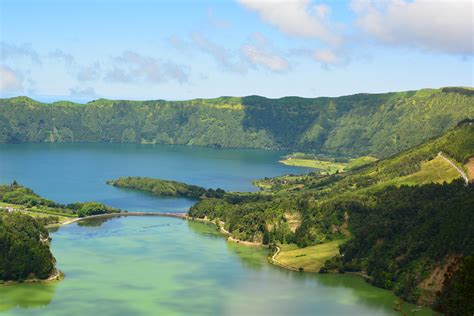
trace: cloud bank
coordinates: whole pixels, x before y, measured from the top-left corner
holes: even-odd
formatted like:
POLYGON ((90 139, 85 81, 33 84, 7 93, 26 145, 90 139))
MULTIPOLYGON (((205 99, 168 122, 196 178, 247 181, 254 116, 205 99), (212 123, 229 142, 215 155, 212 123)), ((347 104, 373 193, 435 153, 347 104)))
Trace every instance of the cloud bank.
POLYGON ((403 0, 391 1, 357 0, 353 0, 351 4, 352 9, 357 15, 355 25, 363 31, 366 35, 379 42, 394 46, 404 46, 445 53, 469 55, 474 54, 474 31, 473 2, 469 0, 453 1, 435 1, 423 0, 407 1, 403 0))
POLYGON ((334 45, 338 44, 342 39, 340 34, 336 33, 327 18, 330 12, 330 7, 323 5, 312 5, 310 0, 289 0, 285 1, 265 0, 237 0, 240 4, 250 10, 257 12, 264 21, 274 26, 287 35, 311 38, 317 38, 324 42, 334 45))

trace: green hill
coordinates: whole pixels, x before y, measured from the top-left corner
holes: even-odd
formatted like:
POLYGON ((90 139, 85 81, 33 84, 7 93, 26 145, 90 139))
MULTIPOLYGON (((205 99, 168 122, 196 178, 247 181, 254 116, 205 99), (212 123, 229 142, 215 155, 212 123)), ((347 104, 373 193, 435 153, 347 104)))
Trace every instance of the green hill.
POLYGON ((264 190, 258 193, 226 193, 223 198, 201 200, 190 209, 190 216, 225 222, 224 228, 236 238, 268 244, 280 245, 281 251, 275 260, 280 264, 286 264, 298 269, 320 266, 321 262, 311 262, 318 258, 315 245, 340 245, 340 254, 327 262, 321 271, 334 270, 356 272, 366 274, 370 282, 377 286, 393 290, 398 295, 411 302, 434 306, 441 311, 459 315, 473 310, 469 285, 458 286, 456 282, 472 273, 472 257, 474 253, 474 187, 472 183, 468 184, 461 178, 461 173, 474 155, 474 122, 467 120, 439 137, 393 156, 346 172, 329 175, 314 173, 306 175, 291 175, 263 180, 255 182, 264 190), (298 251, 286 244, 295 244, 302 249, 298 251))
POLYGON ((26 97, 0 99, 0 142, 6 143, 29 142, 122 142, 180 144, 225 147, 287 149, 298 151, 355 156, 370 155, 380 158, 408 149, 444 132, 464 118, 474 117, 474 96, 471 88, 445 88, 381 94, 361 94, 332 98, 325 97, 313 98, 286 97, 279 99, 270 99, 257 96, 239 97, 224 97, 213 99, 197 99, 186 101, 131 101, 99 99, 85 104, 77 104, 65 101, 48 104, 37 102, 26 97))

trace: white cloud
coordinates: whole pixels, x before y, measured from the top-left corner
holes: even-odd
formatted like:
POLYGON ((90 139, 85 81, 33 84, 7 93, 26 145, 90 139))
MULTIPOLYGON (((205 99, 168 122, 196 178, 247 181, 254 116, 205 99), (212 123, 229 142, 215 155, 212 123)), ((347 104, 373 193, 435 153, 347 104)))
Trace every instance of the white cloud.
POLYGON ((80 81, 82 82, 87 81, 91 81, 95 80, 100 79, 101 75, 101 66, 99 62, 96 62, 89 66, 80 67, 77 73, 76 78, 80 81))
POLYGON ((273 71, 279 72, 288 69, 288 62, 284 59, 276 55, 273 55, 262 50, 254 46, 248 45, 244 45, 242 48, 242 52, 251 63, 263 66, 273 71))
POLYGON ((191 35, 194 46, 203 52, 206 53, 215 59, 216 62, 222 69, 233 72, 245 73, 246 69, 237 59, 236 61, 233 53, 222 46, 212 42, 210 40, 200 33, 195 32, 191 35))
POLYGON ((313 58, 317 61, 325 65, 333 65, 337 64, 341 61, 339 57, 333 52, 329 50, 318 50, 313 53, 313 58))
POLYGON ((474 53, 474 31, 473 2, 469 0, 447 1, 421 0, 407 1, 403 0, 391 1, 359 0, 352 0, 351 7, 357 15, 355 24, 363 30, 366 34, 383 43, 396 46, 407 46, 434 51, 467 55, 474 53))
POLYGON ((249 9, 257 12, 264 21, 275 26, 283 32, 289 35, 311 38, 317 38, 331 45, 339 45, 342 39, 340 35, 335 32, 327 19, 331 9, 325 5, 311 5, 310 0, 288 0, 284 1, 280 0, 237 0, 240 4, 249 9))
POLYGON ((209 23, 209 24, 218 29, 225 29, 229 28, 230 24, 227 20, 222 19, 218 17, 216 17, 213 7, 209 7, 207 11, 207 19, 209 23))
POLYGON ((329 6, 322 4, 320 5, 316 5, 314 8, 316 13, 318 17, 322 19, 327 17, 331 13, 331 9, 329 6))
POLYGON ((37 51, 33 49, 31 45, 26 43, 19 45, 11 44, 4 42, 0 42, 0 59, 3 61, 9 59, 26 58, 38 64, 41 64, 41 60, 37 51))
POLYGON ((181 53, 185 54, 189 54, 191 51, 190 47, 189 47, 188 43, 181 38, 175 35, 169 36, 166 40, 169 45, 181 53))
POLYGON ((78 98, 97 98, 98 96, 96 92, 93 88, 89 87, 84 88, 80 87, 77 87, 69 89, 70 96, 78 98))
POLYGON ((48 56, 49 57, 56 60, 64 62, 65 64, 70 66, 75 64, 75 60, 74 56, 68 53, 67 53, 60 49, 56 49, 56 50, 49 53, 48 56))
POLYGON ((275 51, 267 39, 260 33, 255 33, 251 38, 250 42, 246 44, 241 47, 241 52, 246 61, 253 65, 261 66, 271 71, 277 72, 281 72, 286 70, 289 68, 289 64, 287 60, 279 55, 275 51))
POLYGON ((16 91, 23 90, 23 86, 20 77, 15 71, 10 68, 9 67, 0 65, 0 92, 12 92, 16 91))
POLYGON ((155 58, 147 56, 144 56, 132 51, 125 51, 119 56, 114 58, 113 61, 115 65, 106 73, 106 79, 109 80, 126 83, 144 81, 157 83, 172 80, 180 82, 186 82, 188 79, 188 68, 170 61, 165 61, 155 58))

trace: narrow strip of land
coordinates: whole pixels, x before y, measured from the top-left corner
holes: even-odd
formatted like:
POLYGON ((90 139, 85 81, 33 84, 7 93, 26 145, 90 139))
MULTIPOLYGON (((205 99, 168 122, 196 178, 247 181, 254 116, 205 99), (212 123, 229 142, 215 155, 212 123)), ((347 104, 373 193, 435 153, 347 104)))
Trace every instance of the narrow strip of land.
POLYGON ((147 212, 128 212, 126 213, 112 213, 93 215, 79 218, 75 218, 57 225, 50 225, 53 226, 63 226, 77 222, 85 220, 114 217, 131 216, 150 216, 171 217, 184 219, 188 218, 186 213, 169 213, 147 212))

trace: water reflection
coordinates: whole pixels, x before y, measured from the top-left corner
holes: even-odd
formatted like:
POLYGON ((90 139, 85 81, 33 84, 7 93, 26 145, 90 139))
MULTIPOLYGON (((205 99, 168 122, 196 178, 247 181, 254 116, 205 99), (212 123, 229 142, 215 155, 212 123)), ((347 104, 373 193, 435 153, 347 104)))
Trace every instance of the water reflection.
MULTIPOLYGON (((344 298, 344 301, 337 302, 341 304, 351 304, 364 305, 367 309, 381 314, 426 315, 439 315, 428 308, 419 309, 416 305, 405 303, 402 304, 402 310, 398 312, 394 308, 398 299, 392 292, 374 287, 368 283, 360 276, 348 274, 332 274, 302 273, 288 270, 269 264, 267 258, 269 249, 261 247, 250 247, 231 242, 226 242, 226 247, 229 253, 238 258, 243 267, 263 273, 273 273, 277 272, 284 281, 292 284, 291 280, 297 280, 296 283, 302 286, 317 287, 325 287, 329 291, 339 294, 337 297, 344 298), (339 295, 343 291, 345 295, 339 295)), ((188 226, 191 231, 201 236, 214 239, 219 238, 225 239, 216 229, 214 225, 188 221, 188 226)), ((247 287, 246 291, 250 291, 247 287)), ((264 286, 267 292, 267 287, 264 286)))
MULTIPOLYGON (((56 284, 24 284, 0 287, 0 314, 67 315, 166 315, 170 314, 183 315, 334 315, 400 315, 393 309, 395 298, 391 293, 371 286, 359 277, 348 275, 322 275, 287 271, 267 263, 267 250, 226 242, 213 226, 171 218, 130 217, 126 219, 111 219, 101 226, 81 227, 75 224, 65 227, 53 236, 53 251, 66 275, 65 280, 56 284)), ((405 314, 410 315, 411 311, 407 309, 405 314)))
POLYGON ((115 218, 116 217, 101 217, 99 218, 93 218, 77 222, 77 225, 81 227, 99 227, 101 226, 108 221, 109 221, 115 218))
POLYGON ((227 248, 229 252, 239 258, 243 266, 250 269, 259 271, 266 265, 268 264, 266 257, 268 253, 268 248, 249 246, 243 246, 233 242, 227 242, 227 248))
POLYGON ((197 221, 188 220, 187 223, 188 226, 190 231, 195 234, 201 236, 210 237, 208 238, 216 239, 223 238, 222 234, 218 232, 217 228, 214 224, 197 222, 197 221))
POLYGON ((53 282, 49 283, 28 283, 20 284, 0 285, 0 314, 14 308, 19 308, 26 309, 44 307, 51 303, 55 294, 57 282, 53 282))

